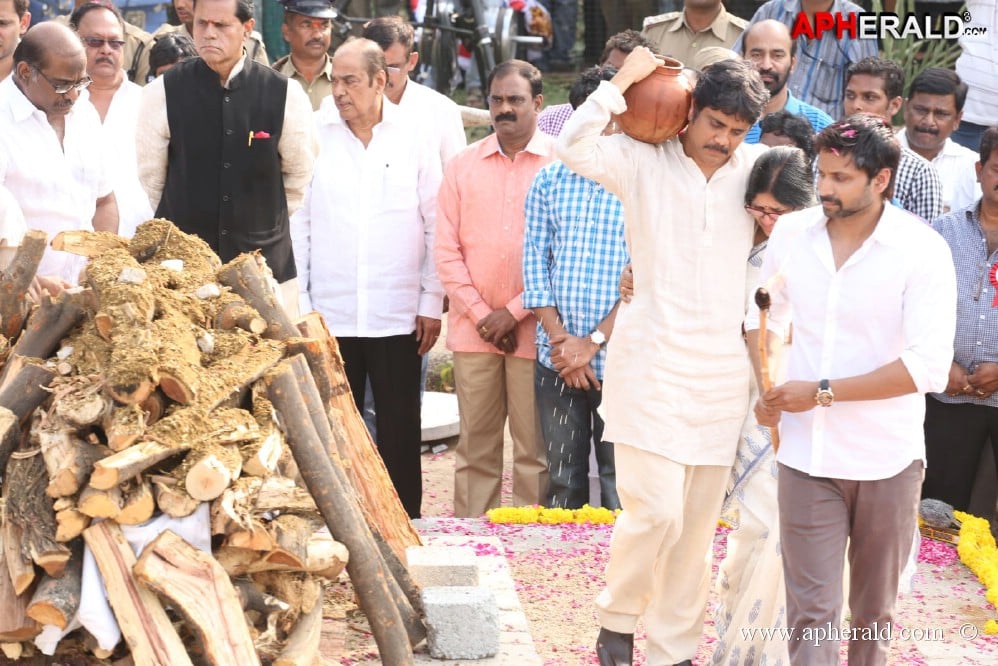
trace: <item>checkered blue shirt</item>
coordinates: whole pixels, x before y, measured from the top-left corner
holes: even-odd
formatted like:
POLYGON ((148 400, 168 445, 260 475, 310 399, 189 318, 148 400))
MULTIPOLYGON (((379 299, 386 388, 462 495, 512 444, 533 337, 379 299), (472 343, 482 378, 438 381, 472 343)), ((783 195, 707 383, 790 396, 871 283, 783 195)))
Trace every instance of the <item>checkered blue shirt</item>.
MULTIPOLYGON (((588 336, 609 313, 618 299, 618 286, 621 272, 629 260, 624 241, 624 216, 621 201, 600 185, 573 172, 559 160, 539 170, 527 195, 525 206, 526 220, 523 257, 524 275, 523 307, 556 306, 567 333, 581 337, 588 336)), ((538 362, 553 370, 550 355, 551 347, 547 333, 538 322, 536 340, 538 362)), ((597 377, 602 380, 606 353, 602 348, 594 357, 591 363, 597 377)))
MULTIPOLYGON (((996 295, 996 289, 989 279, 990 270, 998 260, 998 250, 988 256, 986 239, 980 227, 979 216, 980 200, 970 206, 944 215, 933 221, 932 225, 945 239, 950 246, 956 271, 958 295, 957 306, 957 322, 954 346, 954 361, 972 372, 981 362, 998 362, 998 308, 992 305, 996 295)), ((998 392, 984 400, 962 394, 954 397, 942 392, 932 394, 934 398, 946 403, 962 403, 983 404, 998 408, 998 392)))
POLYGON ((537 129, 548 135, 558 137, 565 123, 572 114, 574 109, 570 103, 565 103, 546 107, 537 115, 537 129))
POLYGON ((901 154, 895 183, 894 196, 902 208, 917 215, 927 222, 934 220, 943 214, 942 195, 942 184, 938 173, 933 164, 905 146, 901 146, 901 154))
MULTIPOLYGON (((852 39, 844 35, 840 41, 833 33, 825 33, 820 40, 810 40, 803 34, 796 39, 797 51, 797 66, 790 75, 788 85, 797 98, 822 110, 833 118, 841 118, 845 71, 848 65, 860 61, 865 57, 878 55, 877 39, 852 39)), ((801 8, 801 0, 769 0, 758 9, 750 21, 750 25, 766 19, 774 19, 792 28, 801 8)), ((834 0, 830 13, 840 12, 844 15, 864 11, 859 5, 847 0, 834 0)), ((742 53, 744 32, 731 48, 737 53, 742 53)))

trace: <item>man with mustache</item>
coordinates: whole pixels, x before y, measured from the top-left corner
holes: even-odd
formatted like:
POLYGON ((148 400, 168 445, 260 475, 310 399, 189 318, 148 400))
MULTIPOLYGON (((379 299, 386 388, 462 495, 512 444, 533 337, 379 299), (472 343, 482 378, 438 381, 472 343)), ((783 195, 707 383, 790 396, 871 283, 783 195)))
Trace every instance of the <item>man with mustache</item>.
MULTIPOLYGON (((769 288, 771 344, 792 318, 794 340, 789 353, 788 380, 761 395, 754 409, 760 425, 781 428, 778 461, 778 506, 787 600, 786 625, 796 630, 788 645, 791 664, 838 666, 841 640, 849 637, 848 664, 886 665, 900 575, 911 551, 925 460, 924 393, 944 389, 951 364, 957 307, 957 286, 950 251, 942 237, 889 202, 891 186, 901 153, 889 123, 874 114, 854 114, 827 126, 816 138, 819 206, 782 216, 771 237, 758 281, 769 288), (841 630, 844 560, 848 553, 850 568, 848 633, 841 630)), ((758 309, 753 306, 745 323, 749 350, 758 350, 758 309)))
POLYGON ((0 81, 9 76, 13 68, 13 53, 19 41, 30 25, 31 15, 28 9, 28 0, 0 0, 0 81))
POLYGON ((329 0, 285 0, 284 20, 281 27, 282 36, 289 45, 290 53, 276 61, 273 66, 276 71, 301 84, 308 96, 314 110, 318 110, 323 100, 332 93, 330 80, 332 67, 328 51, 331 42, 332 22, 335 13, 329 0))
POLYGON ((546 461, 534 399, 535 316, 523 306, 523 254, 526 195, 537 172, 554 159, 553 139, 536 129, 536 116, 543 102, 541 72, 528 62, 513 59, 497 66, 488 77, 487 88, 495 133, 474 143, 448 163, 438 198, 439 209, 435 253, 437 271, 450 301, 447 346, 454 354, 454 370, 460 413, 460 436, 456 451, 454 503, 456 517, 476 517, 500 504, 503 463, 503 432, 507 414, 513 442, 513 504, 518 506, 540 504, 547 484, 546 461))
POLYGON ((112 158, 107 165, 119 211, 119 234, 129 238, 138 225, 153 217, 153 211, 138 179, 135 138, 142 87, 128 80, 123 69, 123 49, 125 42, 122 17, 115 7, 97 2, 85 2, 75 9, 70 18, 70 26, 79 34, 87 56, 87 72, 93 82, 81 95, 81 99, 93 105, 101 119, 104 138, 112 158))
MULTIPOLYGON (((110 181, 105 172, 106 155, 99 117, 91 104, 75 104, 91 81, 86 72, 87 61, 80 38, 66 26, 53 22, 44 22, 29 30, 15 49, 13 73, 0 84, 0 184, 13 194, 21 208, 28 228, 42 230, 52 235, 65 230, 93 230, 117 232, 118 212, 110 181)), ((61 284, 76 284, 85 259, 47 248, 38 270, 39 275, 52 276, 61 284)))
POLYGON ((764 147, 744 145, 744 135, 761 114, 768 95, 756 69, 740 59, 716 62, 699 75, 685 132, 656 146, 622 135, 602 136, 611 117, 628 109, 623 92, 655 71, 659 62, 648 48, 636 47, 610 82, 605 80, 571 116, 558 139, 558 155, 572 171, 598 182, 619 198, 625 211, 627 248, 633 264, 634 298, 619 306, 607 353, 602 410, 606 425, 603 438, 614 443, 617 491, 623 512, 615 523, 604 587, 596 599, 601 626, 596 649, 602 666, 632 664, 634 628, 641 616, 648 634, 647 663, 689 665, 700 642, 709 590, 711 543, 748 403, 750 370, 741 333, 746 278, 745 261, 753 244, 755 223, 744 207, 744 194, 753 163, 764 147))
POLYGON ((315 145, 311 106, 302 88, 274 70, 251 59, 244 49, 245 39, 255 25, 252 0, 194 0, 194 41, 200 57, 182 60, 143 88, 136 139, 140 180, 158 217, 170 219, 183 231, 201 236, 225 263, 245 252, 260 250, 280 287, 278 296, 291 317, 298 317, 298 287, 288 219, 300 206, 312 173, 315 145))
POLYGON ((320 147, 314 175, 302 207, 292 219, 295 256, 303 299, 325 316, 331 333, 336 336, 356 405, 364 405, 368 376, 376 412, 377 446, 403 505, 411 519, 420 517, 422 491, 420 454, 421 424, 419 387, 421 359, 435 343, 440 332, 443 294, 432 257, 439 188, 442 176, 440 160, 426 133, 417 131, 401 109, 384 95, 387 80, 385 56, 377 42, 354 37, 339 47, 332 58, 332 97, 325 100, 315 117, 320 147))
MULTIPOLYGON (((822 110, 794 97, 787 86, 788 79, 797 64, 796 52, 797 46, 786 25, 770 18, 751 25, 742 37, 742 57, 751 62, 759 72, 763 83, 771 95, 763 116, 782 111, 805 117, 817 133, 832 122, 832 118, 822 110)), ((761 133, 761 119, 751 127, 745 139, 746 143, 759 143, 761 133)))
POLYGON ((968 93, 968 87, 953 70, 940 68, 927 68, 912 80, 904 110, 905 127, 896 134, 902 146, 911 150, 932 163, 941 178, 943 212, 964 208, 979 199, 981 192, 973 169, 979 158, 975 152, 953 141, 950 137, 961 122, 963 109, 968 93))
MULTIPOLYGON (((194 10, 197 0, 172 0, 175 12, 180 22, 179 26, 165 23, 158 28, 153 35, 153 39, 169 32, 179 31, 194 40, 194 10)), ((259 32, 251 29, 244 35, 243 47, 250 58, 264 65, 270 65, 269 60, 262 37, 259 32)), ((146 63, 145 68, 148 72, 148 52, 145 56, 146 63)))
POLYGON ((994 307, 998 296, 998 277, 995 272, 998 261, 998 126, 985 130, 981 140, 979 161, 975 166, 982 193, 979 199, 934 221, 933 226, 950 245, 956 270, 959 299, 956 334, 953 342, 954 356, 945 390, 930 394, 926 400, 925 432, 928 464, 921 496, 942 500, 959 510, 967 511, 982 449, 989 443, 998 454, 998 430, 994 426, 998 404, 998 308, 994 307))
POLYGON ((689 67, 698 52, 705 48, 714 47, 730 48, 743 32, 748 24, 746 20, 728 13, 721 0, 685 0, 682 11, 650 16, 644 19, 642 34, 655 45, 657 52, 675 58, 689 67))

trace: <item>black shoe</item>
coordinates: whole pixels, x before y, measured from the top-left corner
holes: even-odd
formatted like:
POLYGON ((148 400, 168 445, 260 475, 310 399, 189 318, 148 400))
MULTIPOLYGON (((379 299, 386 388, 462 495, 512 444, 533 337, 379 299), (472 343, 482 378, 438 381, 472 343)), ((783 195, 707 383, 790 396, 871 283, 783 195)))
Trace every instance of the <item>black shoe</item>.
POLYGON ((674 665, 675 666, 692 666, 692 661, 688 659, 674 665))
POLYGON ((631 666, 633 658, 633 634, 620 633, 601 628, 597 639, 596 652, 600 666, 631 666))

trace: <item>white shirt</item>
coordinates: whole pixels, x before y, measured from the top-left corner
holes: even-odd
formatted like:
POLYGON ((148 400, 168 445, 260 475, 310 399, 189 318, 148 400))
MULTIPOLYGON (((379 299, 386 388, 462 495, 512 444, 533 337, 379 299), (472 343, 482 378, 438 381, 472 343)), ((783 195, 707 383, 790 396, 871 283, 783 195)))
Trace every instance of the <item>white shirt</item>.
POLYGON ((623 135, 601 137, 612 113, 622 113, 627 105, 615 85, 603 81, 566 123, 556 143, 558 156, 573 170, 600 183, 621 200, 625 213, 625 236, 633 265, 635 295, 630 303, 621 303, 608 349, 602 407, 608 441, 620 442, 689 465, 732 465, 739 433, 749 406, 749 364, 740 330, 744 318, 745 264, 753 243, 754 223, 743 207, 747 180, 756 156, 768 148, 742 144, 708 182, 676 138, 659 145, 644 144, 623 135))
POLYGON ((26 224, 19 205, 14 197, 6 187, 0 186, 0 246, 16 247, 21 244, 26 228, 26 224))
MULTIPOLYGON (((67 115, 65 123, 65 136, 61 145, 44 112, 35 107, 15 85, 13 77, 9 77, 0 83, 0 183, 11 192, 19 204, 28 228, 43 230, 51 236, 65 230, 91 230, 97 200, 111 193, 111 184, 106 175, 105 158, 100 119, 92 105, 76 103, 67 115)), ((73 284, 77 283, 85 259, 47 248, 38 269, 39 275, 55 275, 73 284)))
MULTIPOLYGON (((836 379, 866 374, 900 358, 916 386, 916 392, 886 400, 838 402, 827 408, 816 407, 801 413, 781 414, 779 462, 813 476, 855 480, 878 480, 894 476, 917 459, 924 459, 924 393, 944 390, 951 364, 956 321, 956 277, 949 246, 937 232, 906 211, 887 204, 874 232, 836 272, 824 214, 820 206, 782 216, 770 238, 759 281, 769 287, 771 298, 770 318, 776 331, 784 327, 793 310, 793 343, 790 348, 788 379, 808 381, 830 380, 833 392, 836 379)), ((758 310, 752 305, 745 329, 758 329, 758 310)))
POLYGON ((423 133, 415 132, 399 108, 385 98, 382 119, 373 129, 373 137, 366 148, 341 119, 332 97, 325 99, 315 115, 320 148, 311 185, 307 189, 303 205, 291 220, 291 232, 303 310, 314 308, 324 315, 333 336, 383 337, 413 333, 417 315, 439 319, 442 312, 443 291, 433 263, 437 192, 443 178, 438 156, 423 133))
MULTIPOLYGON (((136 138, 139 178, 154 212, 158 207, 166 179, 170 133, 165 88, 162 75, 144 86, 140 106, 136 138)), ((288 87, 285 104, 284 122, 278 146, 281 162, 288 212, 291 216, 301 204, 305 189, 311 177, 315 143, 313 132, 311 103, 301 86, 296 83, 288 87)), ((245 53, 232 69, 226 84, 244 69, 245 53)))
POLYGON ((965 14, 972 15, 972 21, 966 26, 973 28, 978 34, 972 35, 964 32, 957 38, 963 50, 955 65, 956 71, 969 88, 963 111, 963 120, 980 125, 991 126, 998 120, 998 31, 998 0, 967 0, 965 14))
POLYGON ((438 146, 442 167, 453 157, 468 145, 460 110, 453 100, 424 85, 408 81, 398 106, 403 111, 403 116, 415 123, 418 132, 430 134, 428 138, 432 146, 438 146))
MULTIPOLYGON (((109 157, 107 166, 119 213, 118 235, 130 238, 138 225, 152 218, 155 214, 138 179, 136 145, 136 131, 142 87, 126 79, 114 93, 102 126, 109 157)), ((78 103, 89 102, 89 90, 82 93, 78 103)))
MULTIPOLYGON (((977 178, 975 166, 979 159, 979 154, 947 138, 941 151, 931 161, 939 175, 942 186, 942 201, 944 213, 966 207, 980 199, 982 194, 977 178)), ((897 134, 898 139, 903 147, 911 149, 906 134, 906 129, 901 129, 897 134)))

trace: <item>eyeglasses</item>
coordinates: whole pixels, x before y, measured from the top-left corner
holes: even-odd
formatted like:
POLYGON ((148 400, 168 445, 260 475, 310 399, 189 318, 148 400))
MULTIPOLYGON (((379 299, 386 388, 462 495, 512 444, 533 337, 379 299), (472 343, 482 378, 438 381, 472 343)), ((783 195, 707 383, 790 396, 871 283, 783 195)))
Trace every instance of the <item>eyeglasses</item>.
POLYGON ((123 40, 119 40, 105 39, 93 37, 81 37, 81 40, 88 46, 95 49, 100 48, 106 43, 112 50, 117 51, 121 50, 124 46, 126 42, 123 40))
POLYGON ((39 68, 32 66, 32 69, 36 72, 53 88, 54 92, 61 95, 65 95, 71 91, 81 92, 91 85, 92 80, 89 76, 85 76, 81 79, 75 82, 58 84, 49 79, 39 68))
POLYGON ((775 221, 781 216, 793 211, 789 210, 772 210, 748 205, 743 206, 750 214, 754 213, 762 217, 768 217, 775 221))

